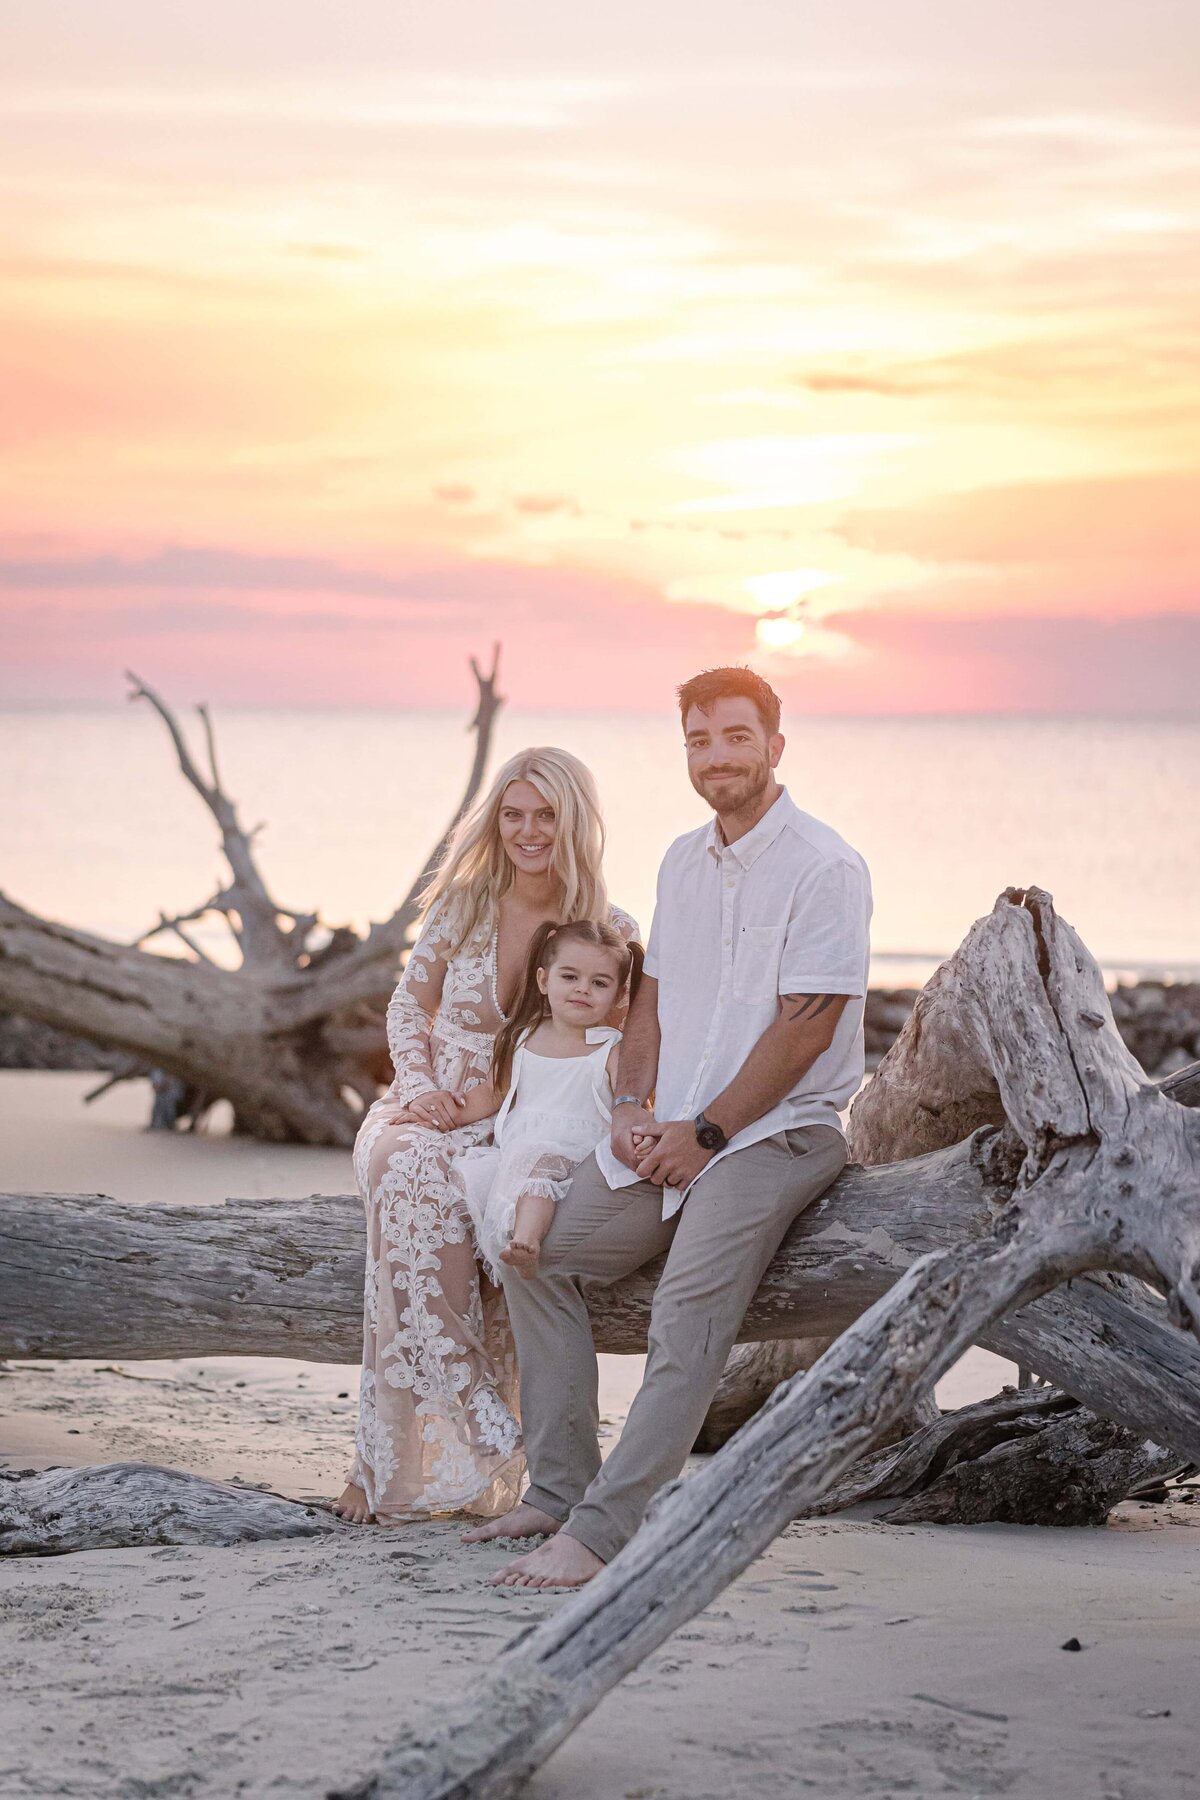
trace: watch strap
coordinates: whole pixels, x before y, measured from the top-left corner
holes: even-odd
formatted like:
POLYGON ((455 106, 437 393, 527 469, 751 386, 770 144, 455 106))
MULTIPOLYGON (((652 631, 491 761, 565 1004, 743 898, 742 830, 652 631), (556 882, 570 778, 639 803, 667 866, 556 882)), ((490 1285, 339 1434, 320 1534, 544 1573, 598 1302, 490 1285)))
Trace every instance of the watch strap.
POLYGON ((696 1116, 693 1122, 697 1138, 702 1147, 714 1151, 723 1150, 727 1145, 729 1140, 724 1130, 701 1111, 696 1116))

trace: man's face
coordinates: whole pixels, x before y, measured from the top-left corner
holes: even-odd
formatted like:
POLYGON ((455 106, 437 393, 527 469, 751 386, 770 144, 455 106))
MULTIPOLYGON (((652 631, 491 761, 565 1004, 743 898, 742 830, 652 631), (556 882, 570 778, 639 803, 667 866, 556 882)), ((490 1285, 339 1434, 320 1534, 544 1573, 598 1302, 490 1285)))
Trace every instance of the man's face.
POLYGON ((785 744, 781 734, 768 735, 753 701, 740 696, 719 698, 706 713, 692 706, 684 722, 689 777, 695 790, 720 814, 738 813, 758 799, 768 787, 785 744))

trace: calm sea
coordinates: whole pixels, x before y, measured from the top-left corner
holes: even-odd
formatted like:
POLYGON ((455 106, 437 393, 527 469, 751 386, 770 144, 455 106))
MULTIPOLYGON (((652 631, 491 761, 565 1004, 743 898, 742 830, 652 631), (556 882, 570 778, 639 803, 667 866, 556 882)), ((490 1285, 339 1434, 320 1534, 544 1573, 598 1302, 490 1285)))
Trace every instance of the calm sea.
MULTIPOLYGON (((1198 973, 1200 960, 1200 721, 957 719, 820 720, 792 723, 782 772, 797 803, 835 825, 866 857, 874 875, 876 983, 922 980, 1007 884, 1045 886, 1109 972, 1198 973)), ((163 911, 187 911, 212 892, 222 876, 215 829, 196 794, 182 782, 160 721, 144 705, 0 712, 0 888, 22 904, 105 935, 131 939, 163 911)), ((280 901, 337 923, 385 917, 406 889, 456 801, 472 750, 464 716, 438 712, 229 710, 216 718, 222 774, 248 825, 261 823, 261 862, 280 901)), ((610 892, 648 928, 657 860, 669 840, 707 817, 685 778, 677 723, 672 717, 504 710, 499 721, 492 764, 525 744, 560 743, 582 756, 596 772, 608 819, 610 892)))

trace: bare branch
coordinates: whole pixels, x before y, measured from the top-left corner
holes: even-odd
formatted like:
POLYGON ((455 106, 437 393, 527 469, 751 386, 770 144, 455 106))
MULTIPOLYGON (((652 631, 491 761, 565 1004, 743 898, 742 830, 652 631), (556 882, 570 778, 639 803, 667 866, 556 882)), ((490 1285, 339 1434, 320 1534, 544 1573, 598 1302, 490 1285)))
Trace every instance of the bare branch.
POLYGON ((237 927, 230 921, 245 963, 256 967, 282 969, 295 966, 295 954, 279 924, 280 908, 269 892, 252 852, 256 831, 247 832, 239 821, 236 806, 220 785, 212 720, 206 706, 197 707, 205 731, 212 781, 207 783, 199 772, 174 714, 158 694, 128 670, 132 699, 146 699, 163 720, 174 744, 181 771, 203 800, 220 829, 223 851, 233 877, 227 905, 216 910, 237 912, 237 927))
POLYGON ((440 865, 453 832, 471 806, 480 789, 490 753, 491 739, 495 718, 504 702, 497 689, 501 644, 493 644, 491 668, 485 676, 475 657, 470 657, 470 667, 478 688, 478 699, 475 714, 467 730, 475 734, 475 752, 471 770, 456 812, 405 899, 400 910, 410 906, 415 911, 421 893, 440 865))
POLYGON ((220 791, 221 786, 216 751, 215 734, 208 703, 201 703, 195 708, 203 724, 213 788, 220 791))
POLYGON ((158 923, 132 942, 134 948, 140 947, 165 931, 171 932, 180 939, 197 958, 213 966, 217 966, 213 958, 183 930, 184 924, 198 921, 212 912, 218 912, 225 916, 232 930, 232 922, 228 920, 228 907, 220 903, 224 896, 219 892, 213 899, 190 912, 169 918, 160 911, 158 923))
POLYGON ((335 975, 324 965, 305 982, 288 993, 286 1003, 289 1021, 297 1026, 330 1010, 324 984, 335 979, 343 1002, 386 996, 394 982, 410 929, 420 916, 420 896, 440 864, 453 831, 478 795, 489 758, 495 719, 504 702, 497 689, 501 644, 493 645, 492 665, 486 675, 473 657, 470 664, 478 687, 478 704, 469 728, 477 736, 472 767, 457 809, 399 907, 386 921, 373 923, 360 947, 339 958, 335 975))

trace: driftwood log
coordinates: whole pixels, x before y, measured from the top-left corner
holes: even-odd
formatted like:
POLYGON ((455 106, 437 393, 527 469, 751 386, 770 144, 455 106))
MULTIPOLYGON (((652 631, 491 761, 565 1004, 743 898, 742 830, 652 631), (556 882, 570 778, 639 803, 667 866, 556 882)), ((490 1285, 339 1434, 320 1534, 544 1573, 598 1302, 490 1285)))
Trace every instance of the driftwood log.
MULTIPOLYGON (((347 1793, 365 1800, 485 1800, 513 1794, 608 1690, 742 1571, 798 1513, 813 1507, 962 1352, 1053 1290, 1090 1290, 1128 1312, 1107 1335, 1108 1391, 1096 1395, 1096 1409, 1191 1458, 1197 1407, 1150 1357, 1134 1383, 1129 1376, 1146 1349, 1143 1316, 1129 1298, 1079 1276, 1111 1269, 1161 1290, 1169 1323, 1194 1357, 1200 1332, 1200 1118, 1147 1078, 1117 1037, 1097 965, 1043 893, 1010 889, 935 977, 900 1039, 854 1111, 851 1146, 860 1158, 892 1165, 848 1177, 868 1182, 942 1169, 948 1184, 963 1174, 963 1152, 947 1148, 970 1133, 965 1163, 982 1181, 980 1230, 915 1262, 807 1371, 792 1378, 704 1468, 661 1494, 640 1531, 608 1568, 545 1621, 510 1644, 468 1692, 404 1730, 376 1772, 347 1793), (1133 1385, 1157 1401, 1163 1432, 1129 1401, 1133 1385)), ((1043 1351, 1020 1360, 1052 1375, 1043 1351)), ((1076 1379, 1061 1384, 1083 1399, 1076 1379)))
POLYGON ((37 916, 0 894, 0 1009, 73 1034, 127 1058, 126 1067, 171 1083, 171 1111, 196 1117, 220 1097, 231 1101, 239 1128, 262 1139, 350 1145, 363 1110, 390 1077, 382 1018, 419 911, 418 897, 444 850, 446 838, 481 786, 497 710, 498 645, 488 673, 471 663, 478 690, 473 763, 460 805, 418 877, 389 920, 371 925, 363 940, 345 926, 329 931, 314 913, 286 908, 273 897, 258 865, 254 840, 221 782, 211 715, 201 706, 206 767, 196 760, 173 713, 156 693, 131 675, 131 698, 147 700, 166 725, 182 772, 217 824, 229 875, 213 896, 186 914, 160 918, 134 945, 118 944, 37 916), (221 967, 208 956, 189 927, 211 915, 228 925, 239 967, 221 967), (141 946, 158 935, 171 935, 186 955, 155 955, 141 946))
POLYGON ((258 1540, 318 1536, 347 1528, 323 1509, 233 1483, 211 1481, 175 1470, 138 1463, 119 1463, 18 1474, 0 1473, 0 1555, 47 1555, 133 1546, 202 1545, 226 1546, 258 1540))
POLYGON ((1057 1389, 1041 1386, 1021 1389, 1007 1387, 998 1395, 942 1416, 895 1445, 871 1453, 809 1509, 809 1516, 826 1515, 857 1505, 895 1498, 900 1503, 874 1516, 892 1524, 1005 1522, 1051 1526, 1102 1525, 1115 1505, 1148 1484, 1156 1486, 1191 1469, 1188 1461, 1097 1415, 1057 1389))
MULTIPOLYGON (((694 1446, 695 1452, 711 1454, 724 1445, 768 1399, 778 1384, 811 1367, 834 1341, 832 1335, 735 1345, 694 1446)), ((886 1438, 889 1443, 909 1437, 941 1417, 931 1394, 916 1403, 893 1427, 886 1438)))
MULTIPOLYGON (((361 1350, 361 1289, 364 1246, 361 1204, 351 1196, 226 1201, 218 1206, 140 1206, 100 1197, 0 1194, 0 1358, 150 1358, 209 1355, 279 1355, 317 1361, 354 1362, 361 1350)), ((768 1270, 739 1334, 743 1342, 770 1344, 806 1333, 829 1341, 860 1317, 917 1258, 984 1235, 1013 1190, 1013 1165, 996 1131, 982 1131, 964 1143, 910 1161, 867 1169, 851 1165, 817 1206, 795 1223, 768 1270)), ((981 1324, 976 1342, 1037 1370, 1099 1413, 1200 1462, 1200 1346, 1170 1325, 1163 1301, 1137 1281, 1104 1275, 1073 1280, 1010 1316, 981 1324)), ((657 1267, 653 1264, 618 1284, 591 1294, 597 1349, 621 1354, 644 1351, 657 1267)), ((1200 1094, 1200 1081, 1175 1077, 1179 1092, 1200 1094)))

